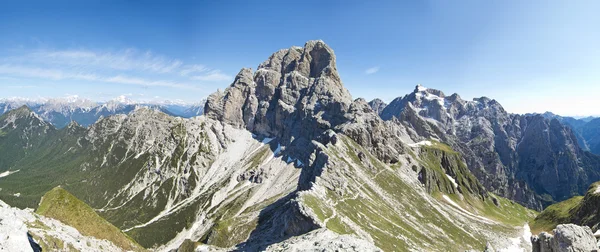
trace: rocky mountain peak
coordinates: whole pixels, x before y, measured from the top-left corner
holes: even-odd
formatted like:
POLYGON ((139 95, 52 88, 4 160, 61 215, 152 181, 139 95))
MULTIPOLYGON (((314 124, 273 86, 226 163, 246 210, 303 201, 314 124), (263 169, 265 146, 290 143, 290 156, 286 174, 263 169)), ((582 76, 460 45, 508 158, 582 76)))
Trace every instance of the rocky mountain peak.
POLYGON ((372 108, 375 113, 380 114, 387 105, 385 102, 380 99, 376 98, 368 103, 371 108, 372 108))
POLYGON ((253 73, 251 69, 244 68, 239 72, 234 81, 224 92, 216 92, 208 97, 205 110, 207 117, 225 122, 239 128, 245 128, 258 135, 279 138, 284 144, 295 143, 305 145, 328 129, 331 129, 347 120, 344 116, 352 101, 351 95, 341 82, 336 66, 336 58, 332 49, 321 40, 307 42, 303 48, 295 47, 279 50, 258 66, 258 70, 253 73))
POLYGON ((428 88, 425 87, 420 84, 418 84, 413 92, 415 94, 419 94, 424 95, 431 94, 441 98, 445 98, 446 97, 444 93, 441 91, 436 89, 428 88))
POLYGON ((33 112, 28 106, 24 105, 6 113, 0 118, 3 118, 4 123, 8 124, 11 123, 16 125, 20 122, 32 125, 47 125, 35 112, 33 112))

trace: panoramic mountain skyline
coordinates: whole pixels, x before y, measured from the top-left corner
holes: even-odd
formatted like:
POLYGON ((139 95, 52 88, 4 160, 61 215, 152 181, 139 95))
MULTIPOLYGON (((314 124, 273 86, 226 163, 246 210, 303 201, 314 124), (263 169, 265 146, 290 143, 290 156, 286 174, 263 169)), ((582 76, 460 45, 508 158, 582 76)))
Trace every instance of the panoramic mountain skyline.
POLYGON ((298 1, 107 1, 24 1, 3 3, 0 14, 0 251, 264 251, 269 252, 292 251, 386 251, 596 251, 600 250, 600 106, 598 31, 600 2, 584 0, 571 3, 556 0, 370 1, 314 0, 298 1))
POLYGON ((215 90, 229 85, 241 66, 251 67, 274 49, 300 45, 310 39, 322 39, 336 49, 340 74, 354 98, 363 97, 368 100, 379 98, 387 102, 400 95, 409 93, 416 84, 460 94, 467 100, 483 95, 499 100, 510 113, 542 113, 547 111, 566 116, 600 115, 595 109, 600 103, 592 94, 600 92, 600 86, 596 84, 599 52, 595 46, 600 40, 600 33, 594 26, 600 18, 594 13, 600 3, 584 0, 564 7, 557 1, 517 1, 448 3, 443 1, 428 1, 417 3, 367 2, 348 5, 343 2, 315 2, 302 5, 274 2, 236 4, 188 1, 174 6, 164 2, 99 2, 85 3, 32 1, 23 3, 6 3, 0 11, 0 29, 3 33, 0 43, 0 90, 2 98, 13 97, 37 98, 60 97, 76 95, 98 101, 105 101, 123 95, 137 101, 160 100, 179 100, 197 102, 215 90), (283 12, 276 10, 292 8, 296 11, 283 12))

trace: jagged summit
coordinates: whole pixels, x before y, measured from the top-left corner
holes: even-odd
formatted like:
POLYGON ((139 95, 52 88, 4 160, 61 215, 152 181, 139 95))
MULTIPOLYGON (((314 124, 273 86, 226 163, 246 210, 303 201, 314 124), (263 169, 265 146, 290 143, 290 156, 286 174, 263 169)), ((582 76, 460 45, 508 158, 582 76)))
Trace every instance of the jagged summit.
POLYGON ((445 98, 446 97, 444 93, 441 91, 436 89, 428 88, 425 87, 420 84, 418 84, 415 88, 413 92, 413 93, 418 94, 431 94, 437 96, 441 98, 445 98))
POLYGON ((216 92, 208 97, 205 110, 205 115, 210 118, 216 119, 240 128, 245 128, 259 135, 278 138, 286 144, 299 145, 305 145, 323 132, 347 121, 344 116, 352 101, 351 95, 341 82, 336 66, 336 58, 332 49, 322 41, 307 41, 303 48, 295 47, 280 50, 271 55, 267 60, 259 65, 256 73, 247 68, 242 69, 237 75, 233 83, 223 92, 216 92))
POLYGON ((0 127, 6 127, 6 125, 11 124, 15 127, 21 124, 27 124, 31 126, 37 125, 38 126, 45 126, 47 123, 34 112, 26 105, 22 105, 22 106, 16 109, 9 111, 1 116, 0 117, 0 123, 5 123, 4 125, 0 125, 0 127))
POLYGON ((19 107, 18 108, 13 110, 13 111, 10 112, 14 113, 29 113, 33 111, 28 107, 30 106, 24 105, 23 105, 19 107))
POLYGON ((378 98, 376 98, 374 99, 368 103, 371 108, 372 108, 375 113, 380 114, 387 105, 385 102, 378 98))

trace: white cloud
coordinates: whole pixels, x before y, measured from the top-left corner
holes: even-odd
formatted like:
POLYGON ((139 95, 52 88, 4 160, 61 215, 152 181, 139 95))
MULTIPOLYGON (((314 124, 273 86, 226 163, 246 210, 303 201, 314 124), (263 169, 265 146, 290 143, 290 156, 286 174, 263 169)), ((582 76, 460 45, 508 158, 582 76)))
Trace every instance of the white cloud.
POLYGON ((0 75, 4 75, 8 78, 13 77, 47 79, 56 81, 67 80, 91 81, 146 86, 155 86, 188 89, 197 89, 202 82, 223 82, 233 79, 217 69, 212 69, 202 64, 185 64, 180 60, 156 55, 151 52, 140 52, 134 49, 127 49, 118 51, 65 50, 48 51, 48 50, 31 52, 20 55, 14 55, 0 59, 0 75))
POLYGON ((189 66, 185 66, 180 72, 181 75, 183 76, 187 76, 192 73, 199 73, 208 71, 209 69, 203 65, 191 65, 189 66))
POLYGON ((0 65, 0 74, 15 75, 22 77, 58 80, 72 80, 93 81, 111 83, 147 86, 154 86, 187 89, 197 89, 194 85, 165 80, 149 80, 137 77, 130 77, 122 75, 112 76, 107 77, 94 74, 66 72, 62 70, 54 69, 49 69, 21 66, 16 66, 4 64, 5 65, 0 65))
POLYGON ((25 89, 36 88, 39 86, 31 85, 10 85, 5 87, 8 87, 6 88, 17 89, 25 89))
POLYGON ((86 50, 41 51, 35 52, 22 56, 10 58, 13 62, 23 61, 35 63, 67 66, 87 68, 102 68, 133 71, 144 71, 158 73, 170 73, 179 69, 184 64, 180 60, 174 59, 168 59, 164 57, 155 55, 151 52, 141 53, 134 49, 128 49, 115 52, 97 52, 86 50))
POLYGON ((372 67, 365 70, 365 74, 370 75, 378 72, 380 69, 377 65, 376 67, 372 67))
POLYGON ((134 77, 129 77, 120 75, 104 79, 101 81, 113 83, 129 84, 133 85, 150 86, 156 86, 176 88, 187 89, 195 89, 196 87, 188 84, 184 84, 176 82, 160 80, 156 81, 151 81, 139 78, 134 77))
POLYGON ((222 73, 221 72, 217 70, 214 70, 204 75, 199 75, 190 77, 190 79, 194 80, 203 81, 208 81, 212 82, 219 81, 225 81, 232 80, 232 77, 222 73))

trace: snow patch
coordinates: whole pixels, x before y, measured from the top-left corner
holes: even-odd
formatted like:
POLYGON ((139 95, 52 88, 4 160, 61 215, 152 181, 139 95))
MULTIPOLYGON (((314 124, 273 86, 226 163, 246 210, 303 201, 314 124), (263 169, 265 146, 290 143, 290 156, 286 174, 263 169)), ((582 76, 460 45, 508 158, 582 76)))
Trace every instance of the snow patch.
POLYGON ((593 194, 600 195, 600 186, 598 186, 595 188, 595 192, 594 190, 593 194))
POLYGON ((20 171, 21 170, 18 170, 14 171, 10 172, 12 171, 6 171, 2 173, 0 173, 0 178, 9 176, 10 175, 20 171))
POLYGON ((427 141, 422 141, 417 143, 411 144, 407 144, 411 147, 416 147, 427 146, 431 146, 433 142, 425 140, 427 141))
POLYGON ((454 188, 458 188, 458 185, 455 179, 450 176, 451 175, 446 174, 447 178, 451 181, 454 186, 454 188))

